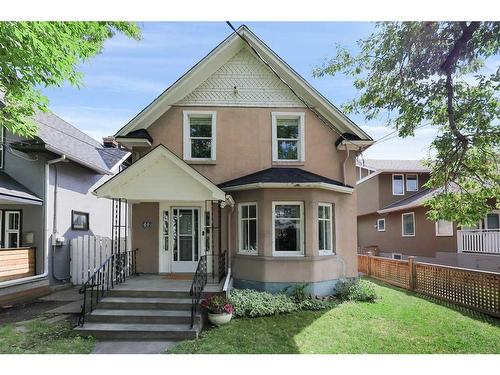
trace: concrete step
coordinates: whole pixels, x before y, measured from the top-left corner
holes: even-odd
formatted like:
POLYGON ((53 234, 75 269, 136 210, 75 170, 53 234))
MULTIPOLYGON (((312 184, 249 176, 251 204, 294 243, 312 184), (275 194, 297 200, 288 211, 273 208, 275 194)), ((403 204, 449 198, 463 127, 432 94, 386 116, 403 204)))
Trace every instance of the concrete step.
POLYGON ((150 310, 140 309, 136 310, 130 309, 104 309, 100 308, 95 310, 85 318, 87 322, 98 323, 126 323, 130 324, 134 323, 139 324, 190 324, 191 320, 191 313, 187 310, 150 310))
POLYGON ((101 300, 97 306, 97 309, 124 309, 141 310, 143 309, 150 310, 154 309, 159 310, 191 310, 191 298, 160 298, 126 297, 106 297, 101 300))
POLYGON ((175 341, 193 339, 197 337, 199 330, 198 324, 191 328, 189 324, 135 324, 103 323, 94 323, 88 322, 81 326, 74 329, 82 335, 90 335, 102 340, 122 340, 133 339, 150 340, 154 339, 175 340, 175 341))
POLYGON ((136 297, 159 298, 190 298, 189 291, 184 291, 162 290, 155 290, 119 289, 113 289, 107 292, 107 296, 112 297, 136 297))

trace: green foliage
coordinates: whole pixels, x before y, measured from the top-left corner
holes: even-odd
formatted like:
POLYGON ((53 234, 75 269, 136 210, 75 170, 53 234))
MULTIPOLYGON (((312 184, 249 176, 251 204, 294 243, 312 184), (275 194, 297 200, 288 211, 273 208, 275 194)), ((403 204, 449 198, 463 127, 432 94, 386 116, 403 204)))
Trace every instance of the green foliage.
POLYGON ((337 289, 337 297, 342 301, 374 302, 377 297, 374 284, 366 280, 361 280, 356 280, 339 282, 337 289))
POLYGON ((135 39, 140 39, 140 30, 136 24, 131 22, 30 22, 14 21, 10 22, 0 22, 0 44, 1 48, 0 61, 0 98, 6 105, 0 109, 0 125, 6 128, 13 133, 24 136, 35 136, 38 131, 32 118, 36 111, 46 111, 48 106, 48 100, 40 91, 41 87, 58 87, 66 83, 79 87, 82 80, 82 74, 77 70, 77 66, 92 57, 101 52, 105 41, 112 37, 118 32, 135 39))
POLYGON ((429 218, 452 220, 462 224, 474 224, 495 206, 500 207, 500 128, 499 124, 500 106, 499 96, 500 70, 498 66, 490 72, 484 69, 486 59, 494 60, 500 50, 500 22, 383 22, 376 25, 376 30, 369 38, 359 41, 360 53, 354 54, 338 45, 336 56, 314 71, 315 76, 334 75, 341 73, 354 77, 359 96, 343 107, 348 112, 363 113, 368 121, 383 116, 401 137, 413 136, 419 127, 431 125, 440 131, 430 146, 435 156, 428 162, 432 168, 432 176, 426 186, 437 189, 437 193, 429 202, 429 218))
POLYGON ((26 332, 17 330, 15 325, 11 324, 0 326, 0 354, 7 354, 83 354, 90 353, 94 346, 94 339, 90 337, 83 337, 78 335, 68 323, 49 324, 43 322, 35 321, 26 325, 26 332))
POLYGON ((297 306, 291 298, 285 294, 274 294, 247 289, 234 289, 231 294, 229 299, 235 310, 235 317, 249 317, 266 316, 292 312, 297 310, 297 306))
POLYGON ((300 310, 309 310, 314 311, 327 309, 335 305, 335 301, 329 300, 323 300, 315 298, 307 298, 297 303, 299 311, 300 310))
POLYGON ((308 293, 309 283, 298 283, 291 286, 289 286, 285 289, 285 293, 288 293, 293 300, 298 303, 310 298, 310 294, 308 293))

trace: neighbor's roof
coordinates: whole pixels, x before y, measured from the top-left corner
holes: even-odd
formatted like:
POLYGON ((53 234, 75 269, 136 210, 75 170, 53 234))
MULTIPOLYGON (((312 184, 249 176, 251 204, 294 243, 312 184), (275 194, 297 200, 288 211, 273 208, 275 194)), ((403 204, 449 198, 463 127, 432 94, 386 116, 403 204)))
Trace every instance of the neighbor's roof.
MULTIPOLYGON (((239 35, 243 36, 266 62, 286 81, 295 92, 337 129, 339 133, 350 133, 362 140, 370 141, 373 139, 323 96, 263 42, 244 25, 242 25, 215 48, 181 77, 116 133, 116 137, 122 137, 140 129, 146 129, 173 105, 182 100, 214 73, 231 58, 243 48, 249 48, 239 35)), ((249 49, 250 53, 256 54, 249 49)))
POLYGON ((36 196, 36 195, 23 185, 4 172, 0 172, 0 200, 2 200, 40 205, 43 203, 43 200, 36 196))
POLYGON ((60 155, 65 155, 68 159, 93 170, 101 174, 112 174, 111 169, 130 154, 129 152, 121 149, 111 148, 107 148, 88 135, 62 119, 53 113, 49 111, 42 113, 37 113, 34 118, 38 126, 38 134, 36 138, 29 140, 23 140, 12 145, 15 149, 33 151, 44 149, 50 152, 60 155))
POLYGON ((358 163, 357 166, 370 168, 379 171, 395 172, 399 171, 404 172, 430 172, 430 168, 424 165, 421 160, 410 160, 394 159, 390 160, 374 159, 365 159, 363 163, 358 163))
POLYGON ((236 190, 240 190, 263 187, 310 187, 327 188, 340 191, 351 192, 353 188, 338 181, 308 171, 298 168, 282 167, 273 167, 250 174, 219 184, 218 187, 226 191, 236 190))

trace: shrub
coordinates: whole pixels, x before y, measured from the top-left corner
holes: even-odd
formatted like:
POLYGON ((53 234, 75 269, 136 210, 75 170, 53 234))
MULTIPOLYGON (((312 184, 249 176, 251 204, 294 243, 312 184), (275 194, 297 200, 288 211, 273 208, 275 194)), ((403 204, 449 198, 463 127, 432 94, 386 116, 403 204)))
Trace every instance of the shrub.
POLYGON ((307 298, 302 301, 298 303, 299 309, 304 310, 322 310, 331 307, 332 305, 331 301, 327 300, 322 300, 314 298, 307 298))
POLYGON ((350 301, 373 302, 376 300, 377 296, 373 284, 368 281, 364 280, 357 280, 353 281, 347 281, 339 282, 337 289, 337 296, 340 300, 345 301, 350 301))
POLYGON ((296 302, 299 303, 308 299, 310 299, 310 295, 307 290, 310 284, 306 283, 299 283, 292 286, 287 287, 284 291, 289 293, 290 297, 296 302))
POLYGON ((251 317, 266 316, 296 311, 298 307, 290 297, 284 294, 274 294, 247 289, 243 290, 233 289, 229 298, 230 302, 234 307, 236 317, 251 317))

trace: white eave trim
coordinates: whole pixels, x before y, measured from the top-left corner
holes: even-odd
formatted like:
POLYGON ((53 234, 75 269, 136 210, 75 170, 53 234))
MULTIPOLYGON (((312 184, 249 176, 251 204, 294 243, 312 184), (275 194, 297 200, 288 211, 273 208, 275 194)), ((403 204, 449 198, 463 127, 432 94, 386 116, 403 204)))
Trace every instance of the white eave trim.
POLYGON ((125 137, 118 137, 114 139, 119 143, 125 146, 134 147, 149 147, 153 144, 147 139, 138 137, 139 138, 125 137))
POLYGON ((55 153, 59 155, 66 155, 66 158, 76 163, 84 166, 98 173, 99 174, 106 175, 110 175, 113 173, 109 170, 101 168, 100 168, 92 164, 88 163, 77 157, 73 156, 65 151, 64 152, 56 148, 46 144, 45 148, 49 151, 55 153))
POLYGON ((340 150, 353 150, 355 151, 364 150, 373 144, 376 141, 370 140, 344 140, 338 144, 337 149, 340 150))
POLYGON ((400 206, 390 208, 379 210, 376 212, 379 214, 383 214, 400 211, 423 206, 423 203, 414 202, 412 203, 400 206))
POLYGON ((327 190, 339 192, 348 194, 352 194, 354 190, 353 188, 341 186, 336 185, 322 182, 306 183, 262 183, 258 183, 246 184, 228 187, 222 188, 222 190, 227 191, 239 191, 256 189, 267 188, 314 188, 327 190))

